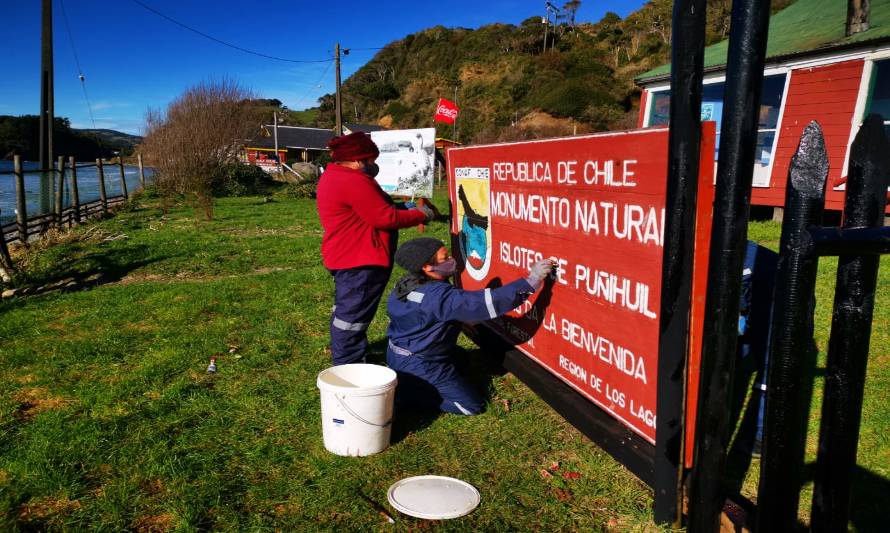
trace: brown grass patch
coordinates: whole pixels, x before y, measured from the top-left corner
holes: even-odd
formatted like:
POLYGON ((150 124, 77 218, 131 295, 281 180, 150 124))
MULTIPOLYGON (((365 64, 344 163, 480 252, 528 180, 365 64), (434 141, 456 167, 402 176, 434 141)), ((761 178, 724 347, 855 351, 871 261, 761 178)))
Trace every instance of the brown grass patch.
POLYGON ((159 327, 155 324, 149 323, 144 321, 142 322, 138 322, 125 324, 124 328, 131 330, 142 332, 149 332, 156 331, 159 327))
POLYGON ((303 226, 299 225, 295 225, 287 228, 263 228, 257 227, 252 229, 234 228, 228 228, 219 230, 220 233, 237 237, 251 237, 274 236, 281 236, 299 238, 304 237, 306 232, 303 226))
POLYGON ((139 533, 164 533, 170 531, 176 527, 176 517, 171 513, 164 513, 156 515, 140 517, 133 522, 132 528, 139 533))
POLYGON ((70 500, 66 495, 59 498, 45 497, 33 499, 19 509, 18 517, 20 521, 28 522, 37 521, 43 522, 50 518, 61 515, 65 515, 73 511, 80 509, 81 505, 79 501, 75 500, 70 500))
POLYGON ((158 478, 153 478, 142 483, 142 489, 146 492, 151 495, 157 495, 165 493, 167 489, 162 479, 158 478))
MULTIPOLYGON (((171 283, 184 281, 195 282, 210 282, 219 280, 241 278, 248 276, 255 276, 284 271, 291 271, 297 269, 294 267, 263 267, 250 271, 237 274, 212 275, 208 275, 192 272, 181 272, 170 275, 139 273, 132 273, 120 279, 117 283, 121 285, 128 285, 136 283, 154 282, 167 283, 171 283)), ((175 297, 173 301, 179 301, 186 300, 186 297, 175 297)))
POLYGON ((7 471, 0 469, 0 485, 4 485, 8 483, 10 477, 7 471))
POLYGON ((284 503, 276 505, 274 509, 276 516, 281 517, 293 516, 297 516, 301 515, 302 511, 302 505, 298 502, 289 501, 289 502, 284 503))
POLYGON ((63 408, 74 401, 52 396, 44 387, 33 387, 19 390, 15 393, 14 398, 19 404, 16 415, 19 419, 28 420, 43 412, 63 408))

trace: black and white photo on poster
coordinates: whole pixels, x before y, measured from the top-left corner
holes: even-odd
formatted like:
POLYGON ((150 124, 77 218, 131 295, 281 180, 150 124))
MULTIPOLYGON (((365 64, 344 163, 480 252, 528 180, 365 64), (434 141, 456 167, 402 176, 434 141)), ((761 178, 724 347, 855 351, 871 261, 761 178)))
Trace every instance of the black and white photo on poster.
POLYGON ((372 131, 370 136, 381 151, 377 161, 380 171, 376 178, 383 190, 392 196, 401 196, 415 198, 432 198, 435 158, 435 128, 424 128, 420 129, 372 131))

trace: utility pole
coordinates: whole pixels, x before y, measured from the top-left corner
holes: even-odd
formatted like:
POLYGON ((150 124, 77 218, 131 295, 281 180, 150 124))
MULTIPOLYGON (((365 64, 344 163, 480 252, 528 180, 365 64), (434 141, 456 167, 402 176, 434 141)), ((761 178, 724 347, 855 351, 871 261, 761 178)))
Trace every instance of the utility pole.
POLYGON ((41 64, 40 89, 39 151, 39 161, 40 169, 48 169, 52 167, 54 106, 53 71, 53 43, 52 20, 52 0, 42 0, 41 64))
POLYGON ((336 42, 335 53, 335 73, 336 79, 335 83, 336 87, 335 96, 335 135, 339 136, 343 135, 341 100, 341 73, 340 44, 336 42))
MULTIPOLYGON (((457 123, 457 117, 456 115, 453 124, 453 139, 456 143, 457 141, 456 125, 457 123)), ((456 107, 457 105, 458 86, 455 86, 454 93, 454 103, 456 107)))
MULTIPOLYGON (((544 17, 545 32, 544 41, 544 54, 547 50, 547 34, 550 21, 550 16, 552 11, 554 18, 554 37, 558 24, 558 14, 560 10, 555 6, 548 1, 545 2, 546 17, 544 17)), ((551 51, 553 47, 551 43, 551 51)))
POLYGON ((274 144, 275 154, 276 168, 279 173, 281 172, 281 164, 279 156, 278 133, 278 121, 277 110, 273 114, 273 128, 274 144))
POLYGON ((547 54, 546 53, 547 47, 547 40, 549 21, 549 8, 546 9, 547 16, 541 18, 544 25, 544 42, 543 53, 547 54))

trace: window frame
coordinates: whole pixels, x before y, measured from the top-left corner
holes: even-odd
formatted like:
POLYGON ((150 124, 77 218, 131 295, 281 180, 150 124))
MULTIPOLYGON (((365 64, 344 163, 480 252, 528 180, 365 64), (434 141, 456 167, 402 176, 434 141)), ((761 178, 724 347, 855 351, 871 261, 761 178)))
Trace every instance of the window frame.
MULTIPOLYGON (((890 47, 864 55, 863 60, 863 68, 856 102, 850 127, 850 134, 846 148, 844 161, 840 175, 842 179, 848 177, 849 161, 852 144, 870 106, 871 100, 871 95, 875 73, 874 64, 879 61, 890 60, 890 47)), ((835 191, 845 191, 846 183, 831 187, 835 191)), ((888 121, 884 120, 887 125, 888 121)))
MULTIPOLYGON (((787 67, 773 67, 764 70, 764 77, 784 75, 785 81, 780 102, 777 121, 775 128, 758 128, 758 135, 762 132, 774 132, 773 142, 770 153, 770 160, 768 165, 762 166, 755 163, 752 187, 761 188, 769 188, 771 184, 771 177, 776 157, 776 152, 780 136, 788 93, 793 70, 787 67)), ((652 110, 655 104, 655 95, 670 90, 670 83, 656 85, 647 88, 647 96, 643 122, 644 127, 650 127, 652 119, 652 110)), ((726 79, 725 73, 705 75, 702 85, 711 85, 719 83, 725 83, 726 79)), ((717 131, 717 144, 719 147, 719 136, 721 132, 717 131)), ((717 167, 715 165, 715 177, 717 167)))

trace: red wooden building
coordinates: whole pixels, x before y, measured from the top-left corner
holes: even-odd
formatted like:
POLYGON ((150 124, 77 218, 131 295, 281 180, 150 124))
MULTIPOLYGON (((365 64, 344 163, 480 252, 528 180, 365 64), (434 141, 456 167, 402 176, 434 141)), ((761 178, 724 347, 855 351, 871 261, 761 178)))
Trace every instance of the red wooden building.
MULTIPOLYGON (((842 183, 847 171, 850 146, 864 118, 870 113, 881 113, 890 135, 890 0, 872 0, 868 30, 846 36, 847 2, 839 0, 798 0, 771 18, 761 101, 760 121, 753 182, 752 204, 780 208, 784 205, 785 187, 791 157, 796 149, 803 129, 813 119, 822 126, 830 162, 829 184, 826 199, 826 209, 842 210, 845 187, 842 183)), ((636 81, 642 90, 639 127, 662 125, 668 122, 670 89, 670 65, 665 65, 642 74, 636 81)), ((727 41, 706 48, 702 111, 702 119, 718 121, 718 145, 726 73, 727 41)))

